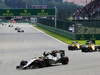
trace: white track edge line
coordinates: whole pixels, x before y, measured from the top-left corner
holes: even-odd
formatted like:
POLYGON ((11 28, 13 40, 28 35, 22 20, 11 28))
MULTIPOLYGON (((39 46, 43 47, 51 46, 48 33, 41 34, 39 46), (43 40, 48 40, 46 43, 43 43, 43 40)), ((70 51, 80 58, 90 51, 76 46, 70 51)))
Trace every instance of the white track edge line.
POLYGON ((59 40, 52 36, 51 36, 48 34, 34 27, 34 29, 35 29, 44 34, 48 36, 61 43, 65 45, 69 45, 59 40))

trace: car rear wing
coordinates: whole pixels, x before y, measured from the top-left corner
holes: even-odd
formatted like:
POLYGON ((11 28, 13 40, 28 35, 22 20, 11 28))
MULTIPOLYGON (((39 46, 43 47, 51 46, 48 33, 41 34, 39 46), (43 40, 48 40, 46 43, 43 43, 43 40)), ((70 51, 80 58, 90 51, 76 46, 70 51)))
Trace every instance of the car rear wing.
POLYGON ((52 53, 52 55, 56 56, 56 53, 60 53, 60 56, 63 57, 65 56, 65 51, 63 50, 53 50, 52 53))

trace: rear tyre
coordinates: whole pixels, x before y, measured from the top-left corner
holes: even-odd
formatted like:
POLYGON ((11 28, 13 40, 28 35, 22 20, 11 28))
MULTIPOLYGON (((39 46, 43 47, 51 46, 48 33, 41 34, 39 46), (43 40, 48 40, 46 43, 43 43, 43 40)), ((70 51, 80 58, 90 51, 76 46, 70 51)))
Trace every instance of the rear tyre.
POLYGON ((61 59, 61 63, 64 65, 69 63, 69 58, 67 57, 62 57, 61 59))
POLYGON ((84 52, 88 52, 90 50, 85 47, 82 47, 82 50, 80 51, 84 52))
POLYGON ((85 48, 81 48, 83 49, 80 51, 85 52, 85 48))
POLYGON ((68 46, 68 50, 71 50, 71 46, 68 46))
POLYGON ((74 50, 74 47, 72 46, 68 46, 68 50, 74 50))
POLYGON ((24 30, 21 31, 24 32, 24 30))

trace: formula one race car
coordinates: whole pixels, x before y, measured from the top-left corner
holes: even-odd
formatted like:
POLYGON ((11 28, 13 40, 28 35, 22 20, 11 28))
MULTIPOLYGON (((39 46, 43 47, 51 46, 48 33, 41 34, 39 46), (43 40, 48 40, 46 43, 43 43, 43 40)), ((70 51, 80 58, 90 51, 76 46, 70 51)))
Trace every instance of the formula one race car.
POLYGON ((6 26, 7 25, 2 23, 2 26, 6 26))
POLYGON ((96 45, 94 45, 91 41, 88 46, 82 46, 81 51, 84 52, 89 52, 100 51, 100 46, 96 45))
POLYGON ((17 27, 14 29, 17 30, 21 28, 17 27))
POLYGON ((17 28, 17 32, 24 32, 24 29, 23 31, 20 27, 18 30, 17 28))
POLYGON ((10 24, 9 26, 8 24, 8 27, 12 27, 14 26, 10 24))
POLYGON ((48 66, 59 63, 62 63, 63 65, 68 64, 69 60, 69 58, 67 57, 65 57, 65 53, 64 50, 54 50, 50 53, 51 52, 45 52, 42 54, 44 55, 38 58, 34 58, 28 61, 21 60, 23 61, 20 62, 20 66, 16 66, 16 69, 20 69, 33 68, 37 67, 42 68, 46 66, 48 66), (57 56, 57 53, 60 53, 60 57, 57 56))
POLYGON ((72 42, 72 44, 68 46, 68 50, 80 50, 82 45, 78 44, 78 42, 72 42), (74 45, 73 46, 73 44, 74 44, 74 45))

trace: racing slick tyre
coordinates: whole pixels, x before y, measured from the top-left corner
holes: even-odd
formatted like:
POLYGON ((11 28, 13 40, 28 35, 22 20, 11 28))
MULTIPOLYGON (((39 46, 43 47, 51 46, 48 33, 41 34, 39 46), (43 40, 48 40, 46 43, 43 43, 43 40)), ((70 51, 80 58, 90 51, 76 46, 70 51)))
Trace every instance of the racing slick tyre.
POLYGON ((82 48, 81 51, 84 52, 85 52, 85 48, 82 48))
POLYGON ((14 29, 17 30, 17 28, 14 29))
POLYGON ((68 46, 68 50, 74 50, 74 47, 72 46, 68 46))
POLYGON ((21 61, 20 64, 20 66, 23 66, 27 64, 29 62, 25 61, 21 61))
POLYGON ((24 30, 21 31, 24 32, 24 30))
POLYGON ((43 68, 44 64, 44 61, 43 60, 39 60, 38 62, 38 66, 39 68, 43 68))
POLYGON ((88 49, 86 47, 82 47, 81 50, 83 52, 88 52, 88 49))
POLYGON ((64 65, 69 63, 69 58, 67 57, 62 57, 61 59, 61 63, 64 65))
POLYGON ((95 46, 95 51, 96 53, 97 49, 95 46))

